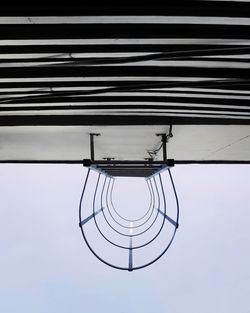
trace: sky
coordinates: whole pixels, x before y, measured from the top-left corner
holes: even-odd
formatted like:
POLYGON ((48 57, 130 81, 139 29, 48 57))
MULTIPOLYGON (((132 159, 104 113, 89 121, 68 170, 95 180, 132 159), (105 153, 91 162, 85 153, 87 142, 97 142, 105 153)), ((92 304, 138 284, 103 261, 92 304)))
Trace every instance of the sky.
MULTIPOLYGON (((78 205, 86 171, 81 165, 22 165, 0 164, 0 245, 1 249, 0 262, 0 312, 9 313, 52 313, 56 312, 65 313, 78 311, 92 313, 106 312, 126 313, 130 312, 143 313, 181 313, 185 312, 200 313, 250 313, 249 296, 250 292, 250 204, 249 189, 250 165, 178 165, 172 171, 180 203, 180 225, 173 243, 168 251, 159 261, 144 269, 131 272, 115 270, 104 265, 91 254, 84 242, 78 224, 78 205)), ((126 194, 131 195, 131 188, 125 184, 126 194)), ((143 192, 138 198, 138 203, 143 202, 144 197, 143 192)), ((128 201, 134 201, 132 194, 128 201)))

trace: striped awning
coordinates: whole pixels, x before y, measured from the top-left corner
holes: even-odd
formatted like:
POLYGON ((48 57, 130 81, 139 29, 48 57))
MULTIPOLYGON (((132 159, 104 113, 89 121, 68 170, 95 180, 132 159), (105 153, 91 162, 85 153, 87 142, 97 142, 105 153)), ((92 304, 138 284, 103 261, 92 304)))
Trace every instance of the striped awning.
POLYGON ((164 125, 171 123, 176 124, 250 124, 250 2, 226 1, 190 1, 180 4, 174 2, 158 5, 135 6, 131 4, 119 6, 86 4, 79 6, 42 7, 38 5, 30 6, 4 7, 0 12, 0 126, 23 125, 164 125))

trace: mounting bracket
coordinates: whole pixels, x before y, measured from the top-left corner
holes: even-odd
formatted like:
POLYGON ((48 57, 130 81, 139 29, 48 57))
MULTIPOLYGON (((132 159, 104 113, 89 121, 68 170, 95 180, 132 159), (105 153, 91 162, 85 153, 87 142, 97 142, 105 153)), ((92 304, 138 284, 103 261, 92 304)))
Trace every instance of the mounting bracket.
POLYGON ((100 136, 100 133, 92 133, 88 134, 90 135, 90 157, 91 161, 94 161, 95 157, 94 156, 94 136, 100 136))
POLYGON ((151 158, 146 159, 142 160, 114 160, 114 158, 110 157, 103 158, 103 160, 95 160, 94 139, 95 136, 100 136, 100 133, 90 133, 90 159, 83 159, 83 166, 87 167, 92 168, 100 172, 105 173, 109 176, 149 177, 157 173, 163 169, 173 167, 174 165, 174 159, 167 159, 167 151, 166 146, 168 139, 168 135, 164 133, 155 135, 162 137, 163 159, 162 161, 155 161, 151 158))

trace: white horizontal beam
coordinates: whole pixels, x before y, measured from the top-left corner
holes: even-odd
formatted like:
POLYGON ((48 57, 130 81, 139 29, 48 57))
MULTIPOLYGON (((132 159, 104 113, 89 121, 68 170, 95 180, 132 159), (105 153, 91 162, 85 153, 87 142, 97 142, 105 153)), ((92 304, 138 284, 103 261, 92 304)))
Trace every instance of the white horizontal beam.
POLYGON ((232 17, 226 17, 204 16, 139 16, 133 15, 135 16, 26 16, 28 17, 21 16, 15 17, 11 16, 7 17, 0 17, 0 24, 201 24, 224 25, 250 25, 250 18, 232 17))

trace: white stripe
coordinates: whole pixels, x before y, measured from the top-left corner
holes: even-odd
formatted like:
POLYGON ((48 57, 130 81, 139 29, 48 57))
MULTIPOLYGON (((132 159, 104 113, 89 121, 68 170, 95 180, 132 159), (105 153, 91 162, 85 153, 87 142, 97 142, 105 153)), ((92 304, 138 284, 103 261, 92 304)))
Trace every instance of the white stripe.
POLYGON ((94 82, 103 81, 101 82, 114 81, 153 81, 175 81, 173 82, 186 81, 198 82, 201 81, 212 81, 220 79, 215 77, 214 78, 200 77, 161 77, 163 76, 155 77, 151 77, 139 76, 133 75, 135 76, 127 77, 113 77, 115 76, 109 77, 45 77, 13 78, 0 78, 0 83, 3 82, 39 82, 72 82, 74 81, 79 82, 83 81, 84 82, 89 81, 94 82))
MULTIPOLYGON (((114 102, 110 101, 105 103, 103 102, 79 102, 73 103, 74 106, 90 106, 90 110, 93 105, 101 107, 106 105, 121 106, 128 106, 128 105, 132 106, 141 105, 146 107, 152 105, 157 109, 158 106, 163 106, 168 107, 175 106, 179 106, 190 108, 190 107, 205 108, 212 108, 210 109, 217 108, 232 109, 245 110, 249 110, 249 106, 230 105, 216 104, 191 103, 183 102, 184 103, 177 102, 173 102, 161 103, 152 101, 124 102, 114 102)), ((47 107, 45 106, 52 107, 65 106, 65 108, 73 106, 72 105, 72 102, 59 102, 51 104, 51 102, 35 103, 8 103, 0 103, 0 108, 16 108, 24 106, 27 107, 34 107, 34 111, 37 106, 42 107, 47 107)), ((99 109, 95 109, 96 112, 100 110, 99 109)), ((144 111, 144 108, 140 109, 144 111)), ((130 109, 133 110, 135 109, 130 109)))
MULTIPOLYGON (((195 56, 190 56, 190 58, 201 58, 199 59, 208 58, 218 58, 225 59, 229 58, 242 59, 250 59, 250 54, 233 54, 225 55, 221 54, 223 55, 211 55, 195 56)), ((207 51, 209 51, 208 49, 207 51)))
MULTIPOLYGON (((201 88, 197 88, 187 87, 189 88, 181 87, 166 87, 162 88, 158 87, 159 88, 147 88, 139 89, 140 92, 145 91, 158 91, 158 92, 162 91, 167 93, 170 91, 174 91, 182 93, 190 92, 191 93, 197 92, 201 93, 204 92, 204 94, 211 93, 215 95, 218 94, 224 95, 225 94, 236 94, 249 95, 250 91, 246 90, 235 90, 227 89, 201 88)), ((0 94, 3 92, 10 92, 8 93, 16 92, 43 91, 51 92, 52 91, 95 91, 104 90, 104 91, 110 88, 118 88, 114 86, 106 87, 93 87, 89 86, 83 87, 79 86, 73 87, 66 87, 62 86, 62 87, 35 87, 5 88, 1 88, 0 86, 0 94)), ((172 92, 168 94, 173 94, 173 92, 172 92)), ((231 85, 230 88, 232 88, 231 85)), ((164 94, 166 93, 161 93, 164 94)))
POLYGON ((93 87, 89 86, 91 87, 52 87, 30 88, 25 88, 27 87, 21 88, 0 88, 0 96, 2 92, 11 92, 9 93, 16 92, 26 92, 33 91, 37 92, 42 91, 48 92, 55 91, 89 91, 100 90, 104 90, 110 88, 112 88, 112 86, 110 87, 93 87))
POLYGON ((250 40, 246 39, 221 39, 213 38, 215 39, 193 38, 177 38, 179 39, 165 38, 156 39, 140 38, 137 39, 133 38, 128 39, 118 38, 112 38, 110 39, 32 39, 0 40, 0 46, 6 46, 21 45, 25 46, 42 45, 50 45, 54 46, 59 45, 148 45, 146 44, 153 45, 189 45, 193 44, 206 45, 250 45, 250 40))
MULTIPOLYGON (((71 65, 69 66, 73 67, 77 66, 68 62, 71 60, 64 62, 66 61, 62 61, 58 60, 59 61, 54 60, 56 61, 42 62, 36 62, 38 61, 32 62, 23 62, 15 63, 17 62, 5 63, 0 63, 0 68, 11 68, 16 67, 14 68, 23 67, 32 67, 32 68, 36 67, 40 67, 51 66, 49 67, 64 65, 64 66, 71 65)), ((77 65, 80 66, 84 66, 84 64, 82 65, 77 65)), ((88 66, 86 63, 85 66, 88 66)))
MULTIPOLYGON (((157 98, 166 97, 176 97, 185 98, 190 97, 194 98, 217 99, 230 99, 241 100, 239 99, 246 100, 250 100, 250 95, 244 95, 212 94, 206 94, 184 93, 170 93, 166 92, 162 93, 145 92, 145 89, 140 92, 113 92, 111 91, 106 93, 104 88, 102 92, 94 94, 78 94, 65 96, 70 99, 71 98, 80 98, 85 97, 87 101, 90 97, 101 97, 105 96, 112 97, 124 97, 124 100, 126 100, 126 97, 153 97, 157 98)), ((46 93, 39 93, 39 91, 34 94, 19 94, 1 95, 1 89, 0 92, 0 98, 8 98, 21 97, 19 98, 26 97, 33 97, 39 95, 44 96, 48 95, 53 97, 54 94, 49 92, 57 91, 54 89, 48 89, 46 93)), ((137 102, 136 99, 133 101, 137 102)), ((64 90, 59 90, 62 91, 64 90)))
POLYGON ((55 60, 62 58, 67 58, 71 60, 75 58, 111 58, 136 57, 152 55, 157 54, 162 52, 142 52, 130 53, 132 52, 102 52, 98 53, 98 52, 94 53, 90 52, 82 53, 32 53, 21 53, 5 54, 1 54, 1 50, 0 53, 0 59, 6 59, 11 60, 28 58, 26 59, 34 59, 38 61, 39 61, 39 58, 55 58, 55 60))
MULTIPOLYGON (((179 92, 184 92, 182 93, 189 92, 197 92, 214 93, 215 96, 217 93, 223 95, 232 94, 236 94, 249 95, 250 93, 250 91, 246 90, 236 90, 238 89, 232 90, 233 86, 229 86, 230 89, 226 89, 202 88, 181 88, 177 87, 161 88, 153 88, 143 89, 150 91, 150 90, 161 91, 166 91, 166 92, 171 90, 179 92)), ((206 96, 210 97, 209 95, 206 96)), ((224 85, 223 88, 225 88, 224 85)))
MULTIPOLYGON (((31 96, 30 94, 20 94, 22 95, 18 94, 5 95, 1 95, 1 94, 0 92, 0 100, 1 98, 0 102, 1 104, 1 101, 13 101, 13 99, 17 98, 19 99, 23 97, 30 96, 31 96)), ((32 94, 33 97, 34 95, 34 97, 38 96, 42 96, 45 94, 41 93, 37 93, 39 92, 32 94)))
MULTIPOLYGON (((145 93, 146 89, 145 91, 139 92, 111 92, 105 93, 105 95, 110 96, 125 96, 123 97, 130 96, 143 96, 147 97, 151 96, 156 97, 182 97, 186 98, 187 97, 200 98, 204 98, 227 99, 241 99, 250 100, 250 96, 248 95, 232 95, 222 94, 224 95, 216 94, 205 94, 185 93, 170 93, 166 92, 162 93, 153 93, 147 92, 145 93)), ((98 96, 102 97, 104 95, 102 94, 96 94, 93 96, 98 96)), ((94 95, 92 95, 86 95, 86 97, 90 97, 94 95)), ((83 95, 77 95, 77 97, 81 97, 83 95)))
MULTIPOLYGON (((250 91, 246 90, 245 91, 241 90, 221 89, 216 89, 208 88, 210 89, 202 88, 184 88, 170 87, 168 88, 150 88, 140 89, 141 92, 146 91, 163 91, 162 96, 167 95, 171 96, 175 94, 179 96, 190 96, 197 95, 197 97, 217 97, 217 95, 221 95, 223 98, 226 96, 230 97, 230 94, 234 95, 235 93, 235 98, 241 98, 240 94, 243 96, 242 99, 250 94, 250 91), (172 90, 177 92, 176 93, 172 92, 170 93, 168 92, 172 90), (192 93, 194 92, 199 92, 199 94, 192 93), (214 95, 208 95, 212 93, 214 95), (204 94, 201 93, 204 92, 204 94)), ((3 92, 10 92, 8 93, 17 92, 27 92, 32 91, 37 92, 42 91, 46 92, 57 91, 97 91, 102 90, 104 91, 110 88, 114 88, 116 86, 111 86, 109 87, 57 87, 25 88, 0 88, 0 94, 3 92)), ((147 92, 143 95, 151 94, 147 92)))
MULTIPOLYGON (((118 110, 114 109, 115 113, 110 110, 76 110, 72 111, 66 110, 60 110, 44 111, 44 112, 37 110, 32 111, 10 112, 0 112, 0 116, 23 116, 40 115, 38 116, 55 115, 102 115, 130 116, 137 115, 142 116, 146 115, 153 116, 164 116, 168 115, 177 116, 198 116, 203 117, 200 111, 192 110, 193 111, 185 110, 157 110, 161 112, 150 110, 143 110, 145 111, 140 110, 131 112, 131 110, 118 110)), ((215 115, 208 116, 211 117, 222 118, 223 115, 226 118, 230 118, 250 119, 250 113, 244 113, 238 112, 234 113, 229 111, 215 112, 217 111, 202 111, 208 114, 210 113, 215 115), (221 115, 217 116, 219 112, 221 115), (233 116, 238 115, 240 116, 233 116)))
POLYGON ((230 17, 199 16, 34 16, 24 17, 0 17, 0 24, 197 24, 226 25, 250 25, 250 18, 230 17))
MULTIPOLYGON (((150 61, 145 61, 129 62, 125 63, 109 64, 105 64, 91 65, 92 67, 96 67, 96 66, 100 67, 107 66, 113 67, 134 66, 151 66, 166 67, 164 66, 171 67, 189 67, 222 68, 250 68, 250 63, 242 62, 234 62, 228 61, 230 62, 222 61, 199 61, 195 60, 195 61, 184 60, 178 61, 180 60, 170 60, 162 61, 152 60, 148 60, 150 61)), ((80 65, 82 64, 78 64, 74 66, 86 66, 86 64, 80 65)), ((22 65, 21 63, 20 66, 22 65)))
POLYGON ((105 92, 105 89, 103 93, 84 95, 73 95, 68 97, 86 97, 86 98, 95 96, 96 97, 102 97, 106 95, 106 96, 113 97, 131 97, 135 96, 154 97, 180 97, 187 98, 185 97, 201 98, 228 99, 233 99, 237 100, 241 99, 250 100, 250 96, 246 95, 231 95, 223 94, 225 95, 206 94, 202 94, 182 93, 170 93, 166 92, 162 93, 145 92, 144 90, 140 92, 122 92, 124 91, 118 92, 105 92))
MULTIPOLYGON (((236 90, 238 89, 233 90, 233 86, 229 86, 230 89, 223 89, 203 88, 180 88, 178 87, 158 89, 151 88, 153 89, 146 89, 149 90, 167 90, 165 91, 171 90, 183 92, 188 91, 193 91, 211 93, 216 93, 221 94, 219 93, 236 94, 250 95, 250 91, 246 90, 236 90)), ((223 88, 225 88, 224 86, 223 88)))
MULTIPOLYGON (((138 96, 145 97, 152 97, 156 98, 155 104, 160 102, 157 102, 157 98, 166 97, 172 98, 173 97, 187 98, 188 97, 197 98, 214 99, 218 99, 229 100, 227 99, 236 100, 250 100, 250 96, 246 95, 229 95, 225 94, 223 95, 217 94, 219 95, 213 94, 197 94, 187 93, 189 94, 181 93, 146 93, 140 92, 128 93, 124 93, 107 93, 87 94, 78 95, 80 94, 72 95, 56 95, 59 97, 66 97, 70 100, 71 97, 78 98, 86 97, 86 101, 90 97, 101 97, 105 96, 112 97, 124 97, 124 101, 128 97, 138 96)), ((22 100, 22 98, 28 97, 32 98, 37 96, 41 96, 41 101, 45 97, 55 96, 49 90, 44 93, 39 93, 39 90, 35 93, 29 94, 30 93, 24 94, 11 94, 5 95, 0 93, 0 98, 2 101, 6 100, 6 102, 11 101, 15 98, 18 98, 18 100, 22 100)), ((168 103, 167 99, 166 101, 164 104, 168 103)), ((136 99, 133 101, 137 103, 136 99)))

